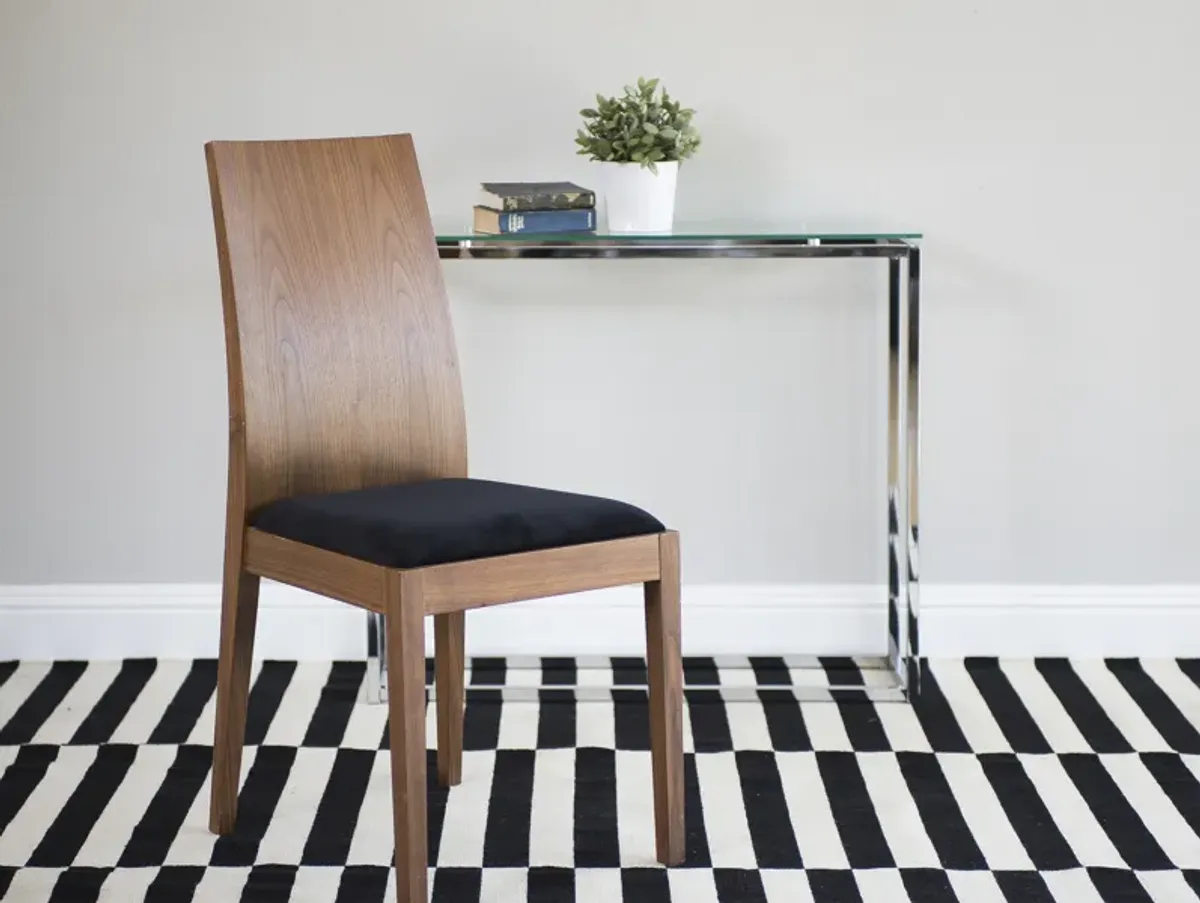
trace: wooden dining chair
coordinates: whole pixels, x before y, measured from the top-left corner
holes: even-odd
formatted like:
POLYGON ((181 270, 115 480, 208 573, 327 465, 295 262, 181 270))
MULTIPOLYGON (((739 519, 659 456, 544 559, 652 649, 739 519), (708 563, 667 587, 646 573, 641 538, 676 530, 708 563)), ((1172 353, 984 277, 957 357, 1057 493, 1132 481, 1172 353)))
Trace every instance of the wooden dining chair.
POLYGON ((438 780, 446 787, 461 781, 465 611, 475 608, 625 584, 644 584, 656 856, 663 865, 680 864, 684 855, 679 535, 644 510, 616 500, 468 477, 464 407, 455 340, 439 256, 411 135, 207 143, 206 150, 224 313, 230 415, 227 506, 210 829, 221 835, 235 830, 260 577, 303 588, 385 616, 397 901, 427 901, 427 854, 424 617, 434 617, 438 780))

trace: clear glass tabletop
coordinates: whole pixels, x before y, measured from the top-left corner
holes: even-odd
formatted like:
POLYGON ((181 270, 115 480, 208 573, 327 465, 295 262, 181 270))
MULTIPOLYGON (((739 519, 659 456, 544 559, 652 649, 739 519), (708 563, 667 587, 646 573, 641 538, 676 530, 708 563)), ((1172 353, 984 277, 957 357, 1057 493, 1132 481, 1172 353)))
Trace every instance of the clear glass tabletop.
POLYGON ((491 243, 552 242, 558 244, 578 244, 598 242, 609 244, 654 242, 658 243, 755 242, 787 243, 840 242, 885 243, 918 241, 923 237, 921 232, 903 230, 891 231, 858 230, 790 222, 720 221, 680 222, 672 231, 665 233, 636 233, 610 232, 603 228, 590 232, 527 232, 496 234, 474 232, 468 221, 461 219, 434 221, 438 241, 445 243, 491 243))

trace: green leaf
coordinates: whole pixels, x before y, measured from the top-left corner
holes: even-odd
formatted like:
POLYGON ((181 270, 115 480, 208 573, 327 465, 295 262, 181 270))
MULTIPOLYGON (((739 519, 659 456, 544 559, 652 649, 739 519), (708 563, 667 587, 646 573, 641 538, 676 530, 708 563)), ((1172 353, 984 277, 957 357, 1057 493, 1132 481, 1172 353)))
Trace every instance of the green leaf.
POLYGON ((580 109, 583 128, 577 128, 575 142, 580 148, 579 153, 600 160, 622 163, 635 162, 652 169, 655 163, 665 160, 681 160, 690 156, 699 145, 699 136, 691 122, 694 111, 672 98, 656 77, 637 76, 635 82, 624 86, 622 92, 609 97, 596 93, 596 106, 580 109))

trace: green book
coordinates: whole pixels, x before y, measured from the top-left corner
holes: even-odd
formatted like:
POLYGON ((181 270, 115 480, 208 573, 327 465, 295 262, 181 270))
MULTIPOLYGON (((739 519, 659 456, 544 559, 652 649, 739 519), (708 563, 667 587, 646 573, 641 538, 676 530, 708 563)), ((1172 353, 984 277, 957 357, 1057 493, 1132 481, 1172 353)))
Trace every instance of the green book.
POLYGON ((477 205, 502 212, 514 212, 540 210, 567 210, 595 208, 595 193, 591 190, 570 182, 481 182, 481 193, 477 205))

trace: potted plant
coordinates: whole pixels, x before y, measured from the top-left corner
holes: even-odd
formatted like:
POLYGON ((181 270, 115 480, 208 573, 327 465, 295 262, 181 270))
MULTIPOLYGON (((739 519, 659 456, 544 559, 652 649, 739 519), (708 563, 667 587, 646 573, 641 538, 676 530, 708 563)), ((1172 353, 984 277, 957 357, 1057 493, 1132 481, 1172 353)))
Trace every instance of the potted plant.
POLYGON ((601 163, 601 188, 606 204, 609 231, 648 233, 671 231, 679 165, 694 154, 700 145, 700 136, 692 123, 694 112, 670 98, 665 89, 659 90, 659 79, 639 78, 636 86, 626 86, 623 95, 607 98, 597 93, 597 107, 580 110, 584 123, 576 135, 577 153, 601 163))

